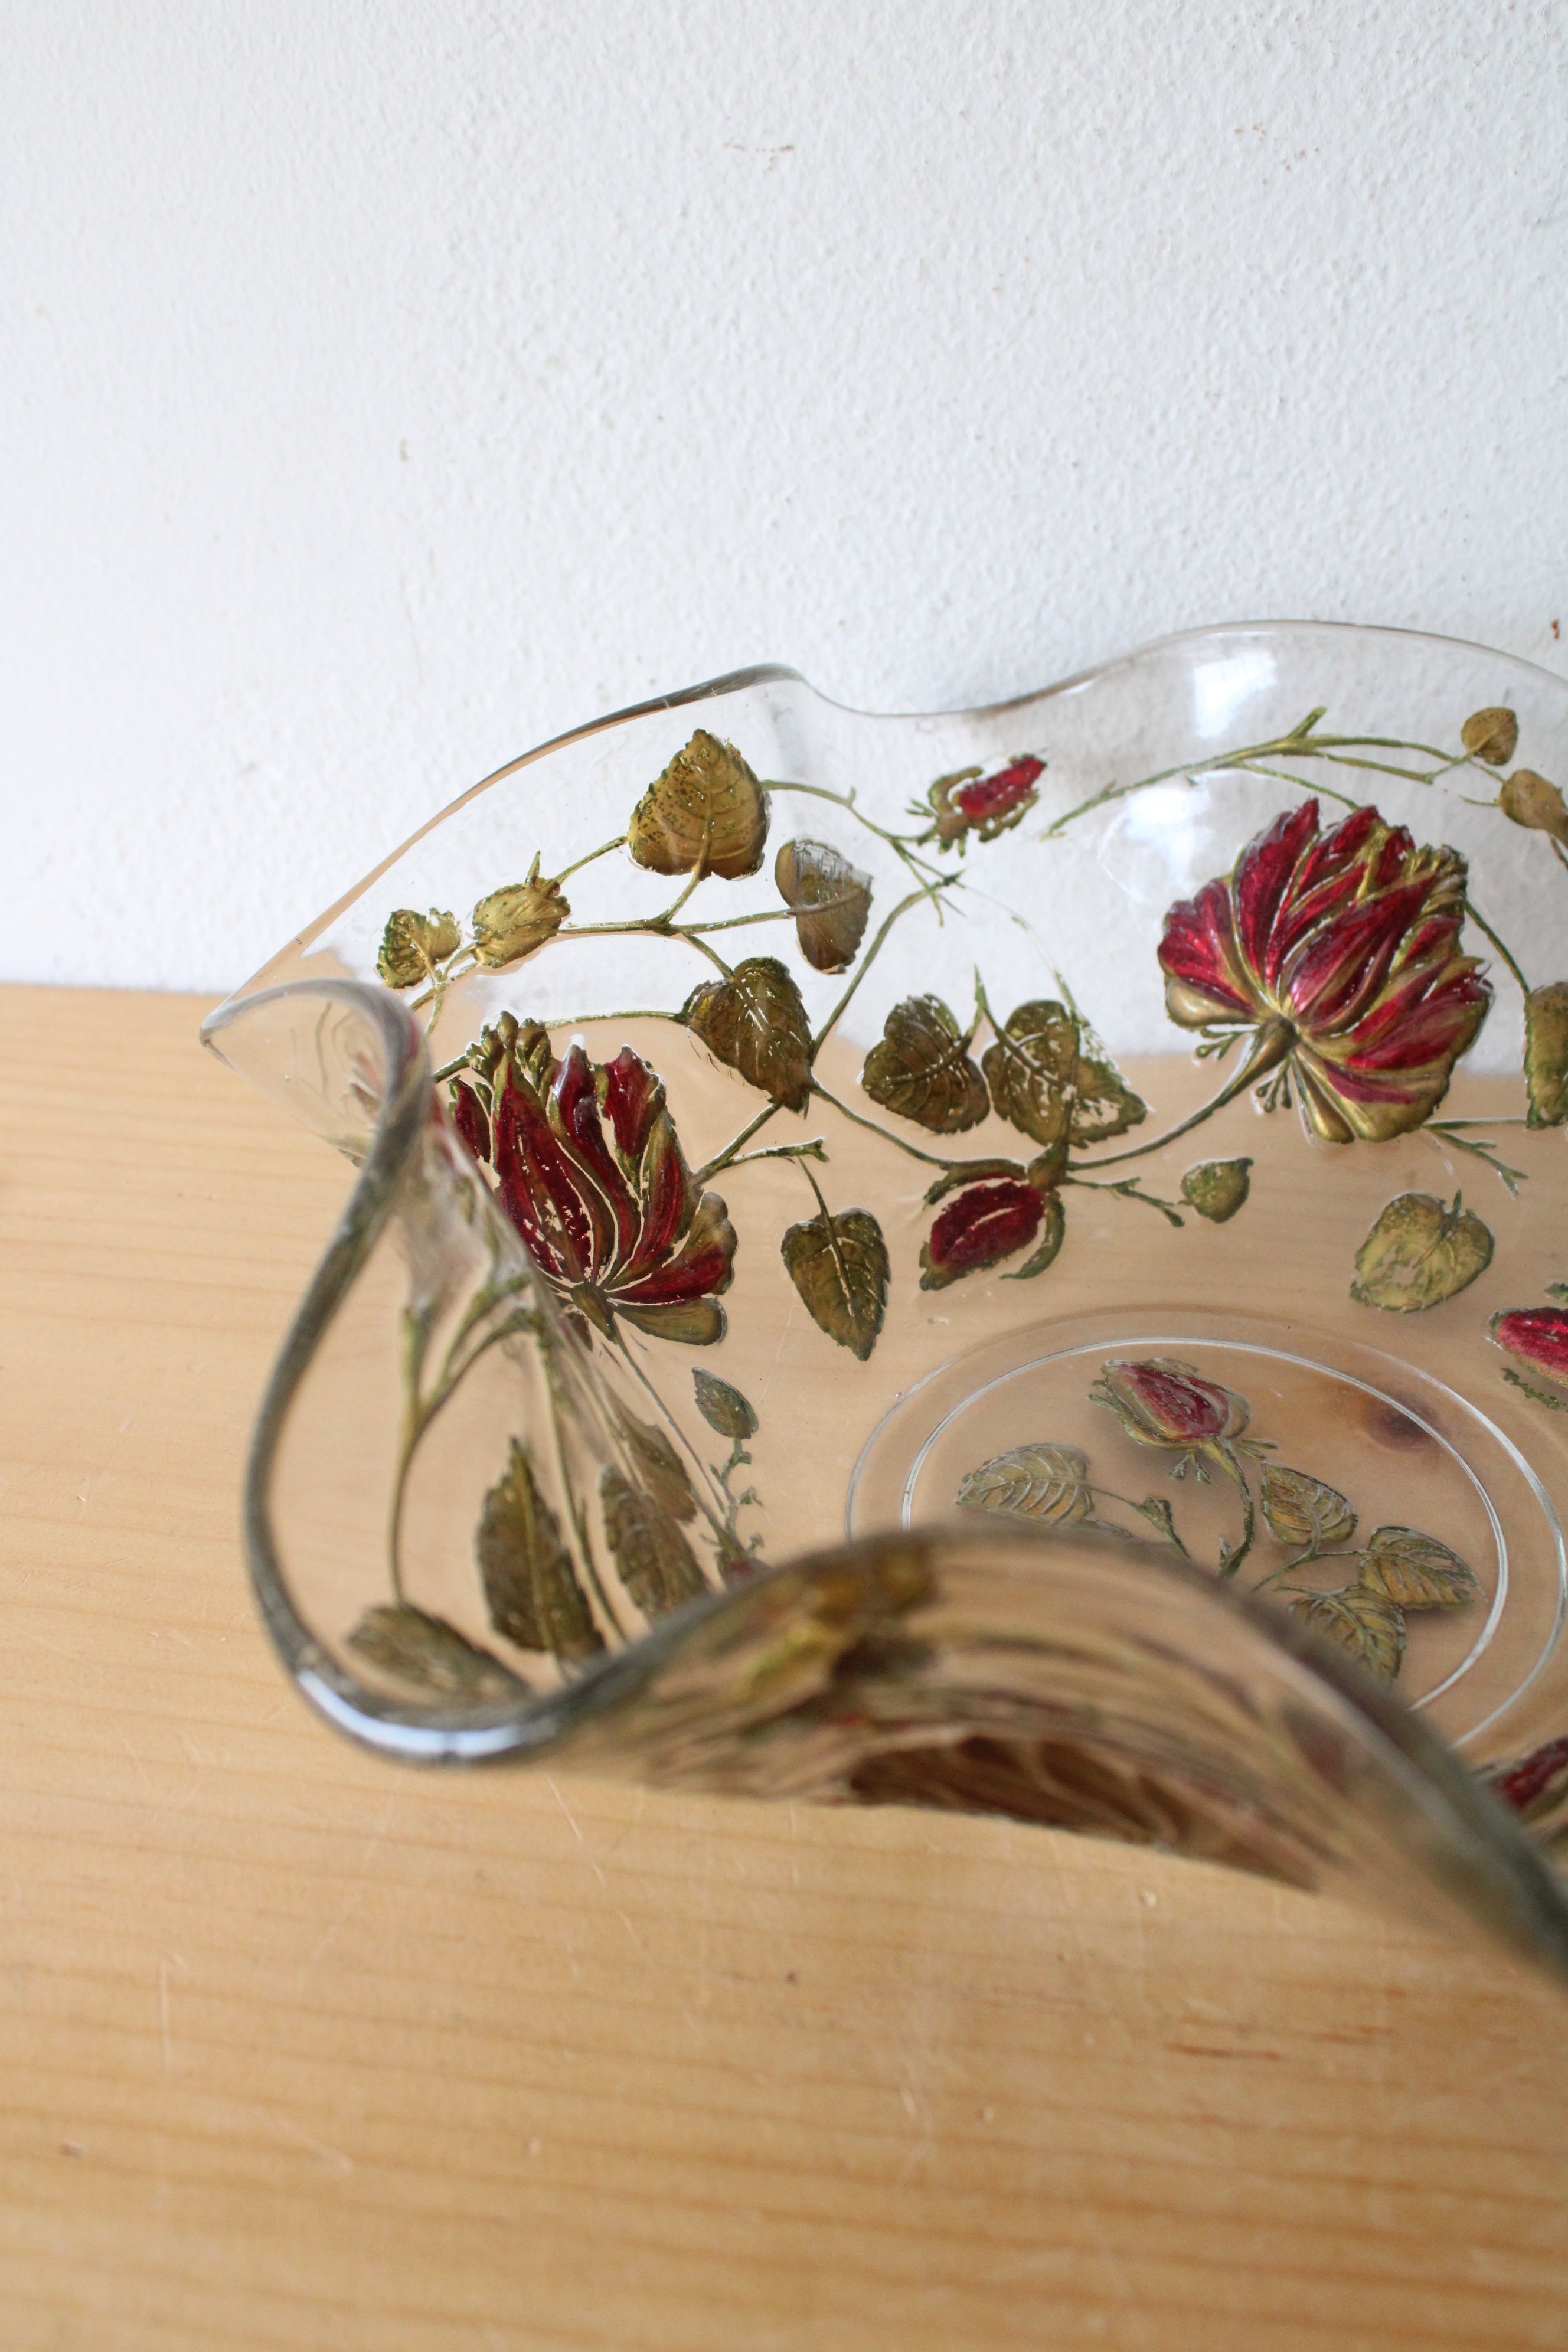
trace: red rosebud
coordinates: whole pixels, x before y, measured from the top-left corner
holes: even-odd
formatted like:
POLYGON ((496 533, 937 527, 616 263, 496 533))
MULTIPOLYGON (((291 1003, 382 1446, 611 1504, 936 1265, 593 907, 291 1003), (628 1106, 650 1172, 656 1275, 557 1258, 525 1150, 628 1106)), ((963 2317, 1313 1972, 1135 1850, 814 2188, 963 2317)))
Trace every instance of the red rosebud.
POLYGON ((1542 1807, 1542 1801, 1568 1792, 1568 1738, 1559 1737, 1543 1744, 1521 1759, 1494 1772, 1489 1778, 1490 1790, 1518 1813, 1524 1816, 1542 1807))
POLYGON ((966 1186, 937 1214, 921 1254, 921 1288, 938 1289, 966 1275, 994 1265, 1036 1238, 1047 1208, 1041 1192, 1022 1179, 1005 1178, 966 1186))
POLYGON ((1037 799, 1036 787, 1046 763, 1034 755, 1025 755, 985 776, 964 771, 938 780, 931 788, 926 803, 934 816, 936 835, 945 846, 963 842, 973 829, 984 843, 1017 824, 1037 799))
POLYGON ((1540 1374, 1568 1386, 1568 1311, 1556 1307, 1501 1311, 1494 1316, 1489 1326, 1490 1337, 1499 1347, 1540 1374))
POLYGON ((1104 1364, 1089 1392, 1094 1399, 1112 1409, 1129 1434, 1142 1444, 1185 1450, 1212 1445, 1240 1435, 1248 1423, 1249 1409, 1241 1396, 1199 1376, 1192 1367, 1174 1360, 1156 1359, 1138 1361, 1114 1360, 1104 1364))
POLYGON ((1021 805, 1034 797, 1034 789, 1044 768, 1044 761, 1033 756, 1025 756, 994 772, 964 784, 952 794, 952 804, 975 823, 992 821, 1020 809, 1021 805))

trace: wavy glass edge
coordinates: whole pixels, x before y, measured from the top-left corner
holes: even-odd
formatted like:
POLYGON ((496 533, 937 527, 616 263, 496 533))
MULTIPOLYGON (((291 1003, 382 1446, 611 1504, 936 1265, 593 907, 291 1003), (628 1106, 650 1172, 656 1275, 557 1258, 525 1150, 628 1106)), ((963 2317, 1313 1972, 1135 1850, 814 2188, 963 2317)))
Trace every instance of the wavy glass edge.
POLYGON ((1331 642, 1356 639, 1413 644, 1498 659, 1515 671, 1563 689, 1563 677, 1526 657, 1500 653, 1481 641, 1389 625, 1256 617, 1198 625, 1161 635, 1100 663, 1089 663, 1046 685, 984 703, 943 705, 931 710, 869 711, 828 695, 793 665, 769 661, 752 664, 615 709, 547 738, 458 792, 306 926, 279 955, 270 958, 202 1024, 203 1041, 213 1043, 218 1019, 237 998, 257 992, 279 957, 308 949, 338 915, 422 840, 497 783, 572 745, 647 716, 684 709, 753 686, 779 681, 798 683, 825 707, 853 718, 894 720, 921 719, 958 721, 994 718, 1063 696, 1158 654, 1223 639, 1289 631, 1331 642))

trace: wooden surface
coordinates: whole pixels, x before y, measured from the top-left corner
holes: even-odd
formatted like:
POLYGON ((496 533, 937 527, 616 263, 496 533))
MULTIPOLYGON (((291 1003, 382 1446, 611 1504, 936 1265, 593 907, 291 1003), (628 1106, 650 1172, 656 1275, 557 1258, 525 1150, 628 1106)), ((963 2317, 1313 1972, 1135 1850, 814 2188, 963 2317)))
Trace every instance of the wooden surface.
POLYGON ((360 1755, 322 1728, 283 1681, 253 1617, 236 1534, 247 1423, 274 1346, 345 1190, 347 1171, 197 1050, 195 1000, 0 990, 0 2347, 68 2352, 311 2351, 970 2352, 981 2345, 1204 2349, 1568 2347, 1568 2003, 1510 1970, 1391 1926, 1201 1868, 997 1823, 659 1799, 521 1772, 425 1777, 360 1755))

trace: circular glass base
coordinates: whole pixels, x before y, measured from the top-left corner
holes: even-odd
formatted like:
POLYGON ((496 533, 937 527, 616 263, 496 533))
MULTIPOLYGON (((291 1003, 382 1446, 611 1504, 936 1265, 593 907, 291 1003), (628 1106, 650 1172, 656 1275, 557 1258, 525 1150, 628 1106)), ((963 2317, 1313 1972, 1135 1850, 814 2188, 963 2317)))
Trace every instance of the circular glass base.
POLYGON ((1121 1312, 1023 1328, 949 1360, 904 1394, 868 1439, 850 1482, 846 1517, 852 1535, 993 1512, 1016 1524, 1108 1524, 1233 1577, 1239 1590, 1263 1587, 1357 1652, 1454 1742, 1476 1740, 1531 1684, 1552 1651, 1563 1622, 1568 1573, 1562 1528, 1542 1485, 1511 1442, 1473 1405, 1428 1374, 1375 1350, 1295 1326, 1186 1312, 1139 1318, 1121 1312))

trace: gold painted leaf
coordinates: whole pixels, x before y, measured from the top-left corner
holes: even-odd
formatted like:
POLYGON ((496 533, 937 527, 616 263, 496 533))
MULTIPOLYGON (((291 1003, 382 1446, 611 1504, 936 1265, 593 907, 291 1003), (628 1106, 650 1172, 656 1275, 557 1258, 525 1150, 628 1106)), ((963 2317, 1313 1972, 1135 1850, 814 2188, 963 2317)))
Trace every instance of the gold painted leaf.
POLYGON ((708 1590, 689 1544, 671 1515, 650 1494, 632 1485, 614 1465, 605 1465, 600 1476, 600 1498, 605 1534, 626 1591, 646 1617, 657 1618, 708 1590))
POLYGON ((993 1104, 998 1114, 1040 1144, 1065 1151, 1068 1144, 1081 1147, 1121 1135, 1147 1118, 1147 1107, 1129 1086, 1101 1044, 1073 1008, 1052 1000, 1032 1000, 1016 1008, 982 1060, 993 1104))
POLYGON ((679 1521, 688 1521, 696 1516, 698 1506, 685 1465, 671 1438, 664 1432, 621 1410, 620 1424, 634 1455, 640 1478, 655 1499, 679 1521))
POLYGON ((814 1218, 787 1228, 781 1245, 785 1266, 805 1305, 818 1327, 863 1362, 870 1356, 884 1319, 889 1265, 886 1244, 877 1218, 860 1208, 830 1214, 824 1207, 814 1218))
POLYGON ((1059 1002, 1033 1000, 1017 1006, 983 1057, 983 1067, 995 1111, 1041 1145, 1054 1145, 1067 1135, 1072 1114, 1070 1094, 1079 1058, 1080 1027, 1075 1016, 1059 1002))
POLYGON ((1027 1518, 1040 1525, 1075 1524, 1090 1517, 1092 1507, 1088 1458, 1080 1450, 1065 1444, 1042 1443, 1019 1446, 989 1460, 965 1475, 955 1497, 958 1505, 1005 1516, 1027 1518))
POLYGON ((474 1645, 447 1622, 409 1604, 375 1606, 367 1610, 346 1639, 346 1645, 376 1668, 431 1698, 488 1704, 514 1700, 526 1694, 526 1686, 492 1654, 474 1645))
POLYGON ((747 1398, 730 1383, 699 1368, 693 1370, 696 1404, 705 1422, 719 1434, 742 1442, 756 1433, 759 1425, 758 1415, 747 1398))
POLYGON ((721 1061, 736 1069, 743 1078, 785 1108, 804 1112, 809 1098, 811 1077, 811 1034, 805 1006, 795 982, 786 967, 773 957, 757 957, 738 963, 729 979, 704 982, 692 992, 683 1009, 681 1019, 721 1061))
POLYGON ((1055 1261, 1063 1244, 1066 1229, 1065 1209, 1058 1192, 1051 1191, 1044 1198, 1040 1237, 1030 1255, 1021 1266, 1005 1275, 1002 1278, 1011 1280, 1030 1280, 1047 1270, 1055 1261))
POLYGON ((431 977, 434 967, 454 954, 459 943, 460 932, 454 915, 432 908, 426 917, 412 909, 399 908, 387 919, 377 958, 377 971, 384 983, 396 991, 410 988, 431 977))
POLYGON ((1316 1550, 1347 1543, 1355 1532, 1358 1516, 1347 1497, 1322 1481, 1280 1464, 1270 1462, 1264 1464, 1261 1475, 1261 1503, 1266 1523, 1281 1542, 1292 1546, 1311 1545, 1316 1550))
POLYGON ((485 1497, 476 1540, 476 1551, 490 1620, 498 1632, 519 1647, 573 1660, 586 1658, 605 1647, 555 1516, 540 1489, 526 1448, 513 1439, 505 1473, 485 1497))
POLYGON ((1381 1592, 1359 1584, 1324 1592, 1295 1594, 1288 1601, 1289 1612, 1318 1633, 1339 1645, 1380 1680, 1391 1683, 1397 1675, 1404 1654, 1405 1634, 1404 1618, 1399 1607, 1381 1592))
POLYGON ((637 802, 628 826, 627 845, 637 864, 665 875, 687 874, 699 868, 730 880, 754 874, 761 866, 769 818, 767 795, 746 761, 732 746, 700 728, 637 802))
POLYGON ((1181 1179, 1181 1193, 1198 1214, 1212 1223, 1224 1223, 1239 1212, 1249 1197, 1251 1158, 1204 1161, 1187 1170, 1181 1179))
POLYGON ((1464 749, 1473 757, 1495 766, 1504 765, 1513 755, 1518 741, 1519 725, 1515 712, 1507 707, 1492 706, 1477 710, 1465 720, 1460 730, 1464 749))
POLYGON ((1447 1610, 1460 1607, 1480 1597, 1481 1588, 1471 1569, 1454 1550, 1436 1538, 1408 1528, 1392 1525, 1375 1528, 1361 1556, 1360 1582, 1363 1588, 1379 1592, 1404 1610, 1447 1610))
POLYGON ((1430 1308, 1458 1294, 1483 1273, 1492 1258, 1494 1244, 1490 1231, 1474 1213, 1465 1210, 1458 1192, 1451 1209, 1432 1195, 1411 1192, 1396 1197, 1386 1204, 1356 1255, 1356 1281, 1350 1286, 1352 1299, 1387 1311, 1412 1312, 1430 1308))
POLYGON ((1148 1106, 1129 1085, 1092 1030, 1080 1019, 1080 1049, 1073 1074, 1073 1105, 1068 1135, 1073 1147, 1081 1147, 1119 1137, 1148 1118, 1148 1106))
POLYGON ((774 878, 781 896, 797 916, 796 931, 801 952, 816 970, 828 973, 843 972, 853 961, 865 933, 871 903, 871 877, 828 845, 802 839, 783 844, 775 857, 774 878))
POLYGON ((1527 1125, 1535 1128, 1562 1125, 1568 1120, 1568 982, 1557 982, 1531 991, 1525 1001, 1525 1037, 1524 1069, 1528 1099, 1527 1125))
POLYGON ((874 1102, 921 1125, 932 1134, 953 1134, 971 1129, 987 1118, 990 1104, 984 1078, 969 1054, 958 1023, 945 1003, 934 995, 910 998, 894 1006, 886 1017, 883 1037, 868 1055, 861 1074, 861 1086, 874 1102))
POLYGON ((1155 1528, 1165 1540, 1184 1557, 1190 1557, 1176 1530, 1172 1506, 1165 1498, 1151 1496, 1131 1507, 1155 1528))

